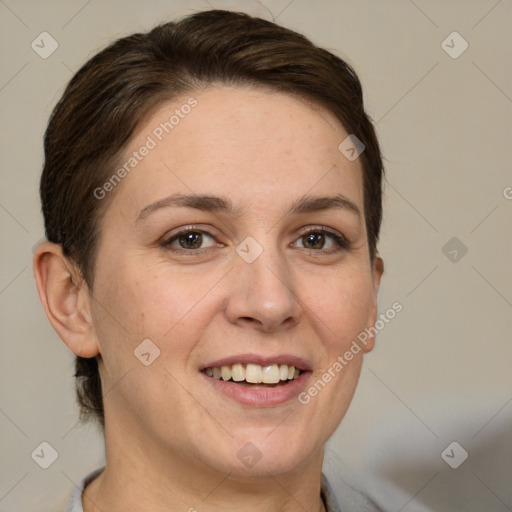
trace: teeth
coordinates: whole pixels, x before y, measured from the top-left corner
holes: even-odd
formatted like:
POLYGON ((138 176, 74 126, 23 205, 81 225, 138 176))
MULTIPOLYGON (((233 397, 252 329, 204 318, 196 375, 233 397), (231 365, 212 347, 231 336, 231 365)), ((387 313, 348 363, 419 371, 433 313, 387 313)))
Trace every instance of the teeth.
POLYGON ((205 373, 209 376, 219 380, 239 382, 245 381, 249 383, 258 384, 276 384, 282 381, 286 381, 296 379, 300 376, 301 370, 294 366, 285 364, 281 365, 275 364, 264 366, 253 364, 247 364, 244 368, 243 364, 238 363, 231 365, 226 365, 219 367, 206 368, 205 373))
POLYGON ((262 381, 262 367, 258 365, 252 364, 247 364, 246 369, 246 373, 245 380, 250 383, 261 383, 262 381))
POLYGON ((234 364, 233 366, 232 364, 231 374, 233 381, 238 382, 245 380, 245 371, 242 365, 240 364, 234 364))
POLYGON ((231 374, 231 368, 228 366, 222 366, 221 369, 221 376, 224 381, 230 380, 232 375, 231 374))
POLYGON ((273 365, 263 367, 262 374, 262 382, 270 384, 274 383, 278 383, 280 380, 280 370, 278 365, 275 364, 273 365))

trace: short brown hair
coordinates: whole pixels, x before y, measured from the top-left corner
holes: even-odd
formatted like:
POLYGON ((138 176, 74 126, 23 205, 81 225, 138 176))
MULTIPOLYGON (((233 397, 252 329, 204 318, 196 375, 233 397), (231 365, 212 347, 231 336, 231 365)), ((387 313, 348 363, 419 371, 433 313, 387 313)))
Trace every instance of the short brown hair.
MULTIPOLYGON (((379 146, 371 120, 365 112, 360 81, 352 67, 329 51, 318 47, 302 35, 271 22, 237 12, 210 10, 185 17, 179 21, 162 24, 147 33, 138 33, 119 39, 95 55, 73 76, 50 118, 44 141, 45 159, 40 188, 47 240, 62 245, 64 254, 74 261, 86 283, 93 289, 95 254, 101 217, 113 195, 99 201, 93 192, 111 177, 119 158, 135 129, 157 105, 213 84, 259 86, 307 99, 326 108, 336 116, 349 134, 353 134, 364 143, 365 149, 360 156, 363 170, 365 218, 371 259, 375 257, 382 215, 382 187, 383 166, 379 146)), ((104 413, 97 359, 76 357, 76 389, 82 419, 95 418, 104 426, 104 413)))

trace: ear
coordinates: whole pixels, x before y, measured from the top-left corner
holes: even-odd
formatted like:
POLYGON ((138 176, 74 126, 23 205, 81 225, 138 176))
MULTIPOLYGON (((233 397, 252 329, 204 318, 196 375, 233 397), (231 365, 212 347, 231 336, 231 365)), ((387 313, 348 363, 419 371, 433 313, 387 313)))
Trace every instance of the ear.
POLYGON ((48 242, 43 242, 36 249, 34 253, 33 265, 39 296, 49 321, 62 340, 76 355, 88 358, 93 357, 100 353, 92 322, 90 297, 89 290, 76 265, 63 254, 61 246, 48 242))
POLYGON ((378 309, 378 302, 377 302, 381 279, 384 271, 384 262, 377 252, 372 263, 372 278, 373 290, 372 303, 369 316, 367 329, 369 334, 363 349, 366 353, 372 350, 375 344, 375 330, 373 329, 377 321, 378 309))

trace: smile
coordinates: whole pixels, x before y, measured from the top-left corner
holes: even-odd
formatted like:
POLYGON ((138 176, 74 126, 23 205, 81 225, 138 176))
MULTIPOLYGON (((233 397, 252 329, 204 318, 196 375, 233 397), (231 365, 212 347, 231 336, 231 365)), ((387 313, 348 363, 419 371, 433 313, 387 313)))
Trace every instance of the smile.
POLYGON ((292 365, 282 364, 275 364, 265 365, 236 363, 232 365, 226 365, 206 368, 204 371, 208 376, 218 380, 229 381, 249 385, 252 387, 258 387, 251 385, 258 384, 264 384, 273 387, 297 378, 301 375, 300 369, 292 365))
POLYGON ((279 406, 294 400, 306 387, 312 374, 311 365, 307 360, 292 354, 267 355, 249 354, 239 354, 207 363, 199 369, 205 383, 212 392, 234 401, 241 405, 261 408, 279 406))

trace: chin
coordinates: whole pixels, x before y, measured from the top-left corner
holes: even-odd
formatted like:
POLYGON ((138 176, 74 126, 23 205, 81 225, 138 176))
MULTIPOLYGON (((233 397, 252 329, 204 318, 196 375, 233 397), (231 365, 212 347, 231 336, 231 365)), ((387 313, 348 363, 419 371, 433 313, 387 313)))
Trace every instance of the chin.
POLYGON ((309 461, 317 451, 316 447, 311 444, 311 432, 302 435, 298 432, 291 438, 284 429, 280 436, 274 428, 253 432, 249 436, 246 431, 234 444, 227 458, 232 460, 230 471, 242 477, 268 477, 269 473, 275 475, 293 472, 309 461))

